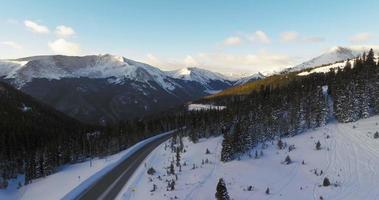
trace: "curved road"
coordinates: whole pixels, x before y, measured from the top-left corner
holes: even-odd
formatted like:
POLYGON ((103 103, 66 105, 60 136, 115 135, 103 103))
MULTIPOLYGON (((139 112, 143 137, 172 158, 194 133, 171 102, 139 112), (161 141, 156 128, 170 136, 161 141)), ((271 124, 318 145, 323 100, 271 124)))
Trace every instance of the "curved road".
POLYGON ((134 153, 127 159, 123 161, 108 173, 101 178, 84 191, 78 196, 74 199, 81 200, 93 200, 97 199, 102 200, 108 200, 115 199, 118 194, 131 176, 134 172, 145 159, 154 149, 172 136, 172 133, 156 139, 148 143, 143 147, 134 153))

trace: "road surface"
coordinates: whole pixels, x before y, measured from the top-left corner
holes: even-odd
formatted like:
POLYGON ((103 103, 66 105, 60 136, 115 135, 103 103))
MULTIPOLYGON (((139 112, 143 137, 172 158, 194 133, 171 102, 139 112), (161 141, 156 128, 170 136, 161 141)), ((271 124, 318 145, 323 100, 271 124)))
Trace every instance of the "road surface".
POLYGON ((150 142, 140 149, 138 150, 127 159, 123 161, 117 166, 112 170, 97 181, 84 191, 77 197, 74 199, 81 200, 93 200, 97 199, 102 200, 108 200, 115 199, 118 194, 131 176, 134 172, 144 160, 154 149, 172 136, 172 134, 168 134, 150 142))

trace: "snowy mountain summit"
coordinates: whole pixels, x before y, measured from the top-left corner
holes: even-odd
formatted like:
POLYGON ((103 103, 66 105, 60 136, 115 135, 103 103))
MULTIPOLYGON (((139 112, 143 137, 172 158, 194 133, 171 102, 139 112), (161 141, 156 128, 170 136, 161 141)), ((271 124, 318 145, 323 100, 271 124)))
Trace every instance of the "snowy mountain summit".
POLYGON ((232 86, 234 82, 229 78, 221 74, 198 68, 188 68, 172 71, 164 71, 156 67, 119 56, 104 54, 105 55, 71 56, 54 55, 48 56, 38 56, 9 60, 0 60, 0 80, 9 83, 30 95, 55 108, 71 116, 86 122, 106 122, 138 117, 145 113, 150 114, 158 112, 168 108, 212 94, 232 86))
POLYGON ((163 88, 169 90, 173 90, 175 87, 175 83, 169 80, 166 74, 159 69, 146 64, 127 59, 121 56, 117 56, 107 54, 103 55, 95 55, 79 57, 55 55, 56 56, 38 56, 18 59, 16 60, 5 60, 0 62, 0 76, 4 76, 9 79, 14 79, 18 86, 21 87, 26 83, 31 81, 34 79, 42 78, 50 80, 58 80, 64 78, 78 78, 82 77, 91 78, 106 78, 113 83, 123 83, 126 79, 130 80, 147 83, 150 81, 154 81, 163 88))
POLYGON ((179 79, 185 81, 191 81, 199 83, 206 87, 209 93, 213 93, 223 88, 227 87, 232 86, 232 78, 231 78, 219 73, 195 67, 190 67, 188 68, 184 68, 167 72, 169 76, 175 79, 179 79))
POLYGON ((349 48, 337 46, 332 48, 328 51, 319 56, 295 66, 291 68, 285 69, 284 72, 290 72, 299 71, 310 68, 317 67, 322 65, 329 64, 355 58, 356 57, 361 53, 363 53, 361 51, 357 51, 349 48))

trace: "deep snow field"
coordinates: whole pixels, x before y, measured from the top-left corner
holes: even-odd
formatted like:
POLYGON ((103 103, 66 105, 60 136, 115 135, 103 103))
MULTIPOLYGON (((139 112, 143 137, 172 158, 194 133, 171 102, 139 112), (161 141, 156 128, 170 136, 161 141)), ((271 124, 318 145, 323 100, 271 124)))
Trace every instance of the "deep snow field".
POLYGON ((161 145, 145 159, 145 165, 141 165, 119 195, 117 199, 134 200, 143 200, 182 199, 207 200, 214 199, 218 178, 224 178, 230 197, 235 200, 254 199, 280 199, 289 200, 298 199, 305 200, 320 199, 347 200, 372 200, 379 199, 379 139, 373 139, 374 132, 379 131, 379 116, 376 116, 353 123, 341 124, 334 123, 290 138, 281 139, 288 145, 295 145, 296 149, 289 152, 287 148, 280 151, 277 146, 277 141, 267 143, 266 147, 262 149, 262 144, 251 151, 251 158, 247 155, 238 160, 225 163, 220 162, 220 156, 222 140, 222 136, 202 140, 194 144, 184 137, 184 144, 186 152, 181 155, 181 163, 186 162, 187 166, 182 166, 181 172, 175 167, 178 178, 174 191, 167 191, 167 180, 176 179, 173 175, 167 176, 167 168, 175 155, 169 147, 169 141, 161 145), (333 186, 321 187, 324 177, 328 177, 333 186), (288 154, 294 162, 288 165, 282 163, 288 154), (151 166, 158 172, 154 175, 147 175, 147 169, 151 166), (255 157, 255 150, 263 151, 263 156, 255 157), (321 150, 316 150, 315 144, 319 140, 321 144, 321 150), (265 194, 266 187, 270 187, 270 195, 265 194), (209 160, 209 164, 202 164, 202 160, 209 160), (156 191, 152 192, 153 184, 157 185, 156 191), (253 191, 247 191, 248 186, 252 186, 253 191), (212 154, 205 154, 207 147, 212 154), (195 163, 196 168, 192 169, 195 163))

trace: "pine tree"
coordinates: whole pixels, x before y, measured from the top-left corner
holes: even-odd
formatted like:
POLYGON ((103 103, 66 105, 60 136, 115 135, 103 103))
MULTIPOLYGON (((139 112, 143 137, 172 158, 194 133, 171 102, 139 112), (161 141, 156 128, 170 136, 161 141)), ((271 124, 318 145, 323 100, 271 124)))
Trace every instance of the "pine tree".
POLYGON ((224 135, 224 139, 222 143, 221 157, 221 161, 225 162, 229 161, 233 159, 233 154, 234 156, 233 150, 232 141, 228 133, 225 133, 224 135))
POLYGON ((373 49, 371 48, 368 53, 366 57, 365 64, 369 65, 370 66, 375 66, 374 53, 373 49))
POLYGON ((330 182, 328 178, 326 176, 323 181, 323 186, 326 187, 330 185, 330 182))
POLYGON ((181 160, 180 154, 180 150, 178 146, 176 149, 176 166, 179 167, 180 165, 180 158, 181 160))
POLYGON ((288 165, 292 163, 292 161, 289 155, 287 155, 284 161, 284 163, 288 165))
POLYGON ((169 170, 169 173, 172 175, 176 174, 175 173, 175 169, 173 164, 171 163, 169 170))
POLYGON ((378 139, 379 137, 379 132, 377 131, 375 132, 373 137, 375 138, 373 139, 378 139))
POLYGON ((316 150, 320 150, 321 148, 321 144, 319 140, 316 144, 316 150))
POLYGON ((206 154, 210 154, 210 152, 208 148, 206 150, 206 154))
POLYGON ((282 140, 280 138, 277 143, 277 145, 279 149, 283 149, 284 148, 284 144, 282 140))
POLYGON ((216 188, 216 192, 215 196, 217 200, 230 200, 224 180, 221 178, 220 178, 216 188))

